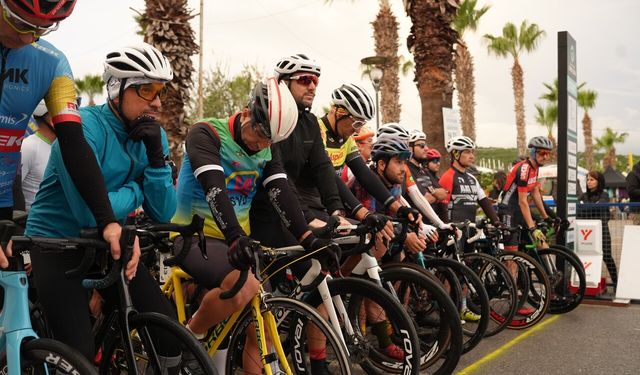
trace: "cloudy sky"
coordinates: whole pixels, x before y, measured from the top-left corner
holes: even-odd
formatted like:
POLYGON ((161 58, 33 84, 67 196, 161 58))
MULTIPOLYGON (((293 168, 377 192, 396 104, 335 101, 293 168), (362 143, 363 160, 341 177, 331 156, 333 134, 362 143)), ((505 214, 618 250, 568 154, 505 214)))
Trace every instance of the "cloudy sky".
MULTIPOLYGON (((518 25, 525 19, 540 26, 547 34, 536 52, 521 57, 525 78, 527 137, 545 133, 534 121, 534 105, 544 90, 542 82, 552 82, 557 72, 557 31, 569 31, 577 42, 578 80, 600 94, 593 112, 594 136, 599 136, 607 126, 629 134, 628 142, 618 148, 619 152, 640 152, 640 50, 640 27, 636 17, 640 14, 640 1, 632 0, 507 0, 479 1, 480 5, 488 4, 493 7, 484 16, 476 33, 465 36, 476 65, 476 116, 478 143, 482 146, 515 147, 515 119, 510 71, 513 61, 489 56, 481 36, 485 34, 500 34, 505 22, 512 22, 518 25)), ((371 88, 370 82, 360 79, 360 59, 374 54, 371 23, 379 9, 376 0, 335 0, 328 6, 324 0, 262 0, 222 1, 205 0, 204 41, 204 69, 220 63, 227 67, 231 74, 239 72, 244 64, 254 64, 264 71, 268 71, 280 57, 294 53, 305 53, 321 63, 323 71, 314 106, 315 113, 328 104, 331 90, 345 82, 355 82, 371 88)), ((75 12, 57 31, 46 38, 66 53, 76 76, 101 73, 104 57, 110 50, 138 41, 133 9, 144 10, 144 0, 78 1, 75 12)), ((401 80, 402 123, 411 128, 419 128, 420 109, 417 91, 411 74, 401 80)), ((390 0, 400 24, 401 55, 410 56, 405 45, 411 23, 403 11, 401 0, 390 0)), ((199 0, 190 0, 191 8, 199 8, 199 0)), ((198 30, 198 17, 193 20, 194 30, 198 30)), ((579 109, 578 118, 583 118, 579 109)))

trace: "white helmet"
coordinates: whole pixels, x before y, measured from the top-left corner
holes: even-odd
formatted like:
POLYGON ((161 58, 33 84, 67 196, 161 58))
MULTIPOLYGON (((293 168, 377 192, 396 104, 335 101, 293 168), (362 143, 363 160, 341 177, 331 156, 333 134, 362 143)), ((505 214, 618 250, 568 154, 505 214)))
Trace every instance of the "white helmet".
POLYGON ((108 54, 104 66, 105 70, 103 76, 104 81, 107 82, 113 77, 119 79, 139 77, 137 78, 145 78, 156 81, 170 81, 173 77, 173 72, 170 64, 168 60, 159 50, 147 43, 141 43, 137 45, 125 47, 108 54))
POLYGON ((333 91, 331 97, 333 106, 341 106, 347 109, 350 114, 358 118, 368 121, 372 119, 375 115, 375 104, 368 92, 356 84, 344 84, 333 91))
POLYGON ((48 109, 44 100, 44 99, 40 101, 35 109, 34 108, 33 115, 35 117, 40 117, 44 116, 48 113, 48 109))
POLYGON ((426 142, 426 135, 423 131, 415 129, 409 132, 409 143, 413 143, 417 141, 422 140, 426 142))
POLYGON ((276 78, 281 79, 299 72, 306 72, 320 76, 321 72, 321 68, 316 61, 309 59, 305 54, 298 54, 282 58, 275 66, 276 78))
POLYGON ((404 142, 409 142, 410 136, 409 132, 401 125, 397 123, 388 123, 382 125, 377 131, 377 137, 380 137, 384 135, 388 135, 392 137, 397 138, 404 142))
POLYGON ((261 128, 264 133, 275 143, 284 140, 292 133, 296 126, 298 118, 298 110, 296 102, 284 81, 279 83, 275 77, 268 77, 266 81, 257 83, 252 91, 248 107, 251 113, 252 118, 261 128))
POLYGON ((446 147, 447 152, 451 153, 452 151, 457 150, 461 151, 470 149, 471 150, 476 149, 476 145, 474 141, 470 138, 466 136, 457 136, 450 139, 447 144, 446 147))

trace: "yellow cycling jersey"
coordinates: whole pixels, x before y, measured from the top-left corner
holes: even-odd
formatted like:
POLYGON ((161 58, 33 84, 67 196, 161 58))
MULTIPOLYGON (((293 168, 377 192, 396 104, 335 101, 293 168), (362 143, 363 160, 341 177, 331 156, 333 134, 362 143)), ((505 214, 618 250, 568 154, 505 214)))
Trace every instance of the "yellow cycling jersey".
POLYGON ((355 141, 351 136, 347 140, 343 140, 333 132, 323 120, 323 118, 319 118, 318 120, 320 131, 326 151, 334 167, 338 171, 340 171, 346 163, 354 157, 359 157, 359 151, 355 141))

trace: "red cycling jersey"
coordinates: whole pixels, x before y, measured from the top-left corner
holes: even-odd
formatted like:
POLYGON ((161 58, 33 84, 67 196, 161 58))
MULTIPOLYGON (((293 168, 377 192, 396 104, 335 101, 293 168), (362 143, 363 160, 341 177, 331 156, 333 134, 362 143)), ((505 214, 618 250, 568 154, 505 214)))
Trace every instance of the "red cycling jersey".
POLYGON ((505 183, 502 195, 501 203, 506 205, 511 209, 520 211, 517 192, 530 193, 538 184, 537 178, 538 172, 538 168, 533 165, 529 159, 526 159, 516 164, 510 172, 505 183))

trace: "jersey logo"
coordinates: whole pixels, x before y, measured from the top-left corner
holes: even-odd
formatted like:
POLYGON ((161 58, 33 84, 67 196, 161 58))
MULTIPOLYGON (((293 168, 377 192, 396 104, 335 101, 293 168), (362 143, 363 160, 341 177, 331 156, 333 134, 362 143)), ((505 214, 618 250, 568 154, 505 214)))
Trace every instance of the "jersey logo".
POLYGON ((16 117, 11 115, 0 115, 0 125, 15 125, 20 123, 29 117, 29 115, 23 112, 21 118, 16 117))
POLYGON ((0 129, 0 152, 19 152, 20 150, 25 131, 21 129, 0 129))
POLYGON ((0 78, 3 82, 9 79, 9 82, 16 83, 20 83, 29 84, 27 77, 28 69, 10 68, 4 72, 0 78))
POLYGON ((522 164, 521 168, 520 179, 523 180, 527 180, 528 171, 529 167, 529 165, 525 163, 526 164, 522 164))
POLYGON ((249 196, 255 189, 255 184, 258 174, 256 171, 241 171, 232 173, 226 178, 227 190, 231 193, 238 193, 245 197, 249 196))

